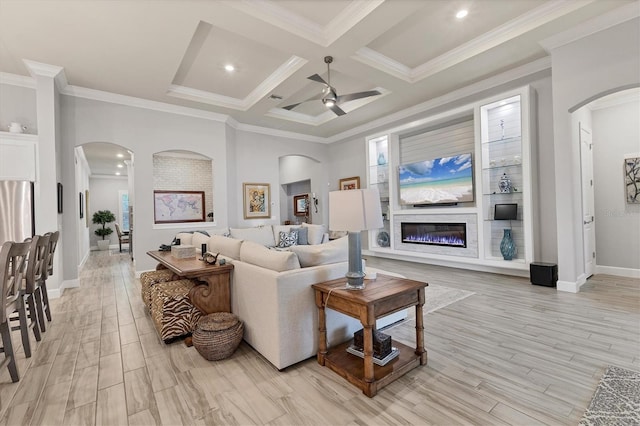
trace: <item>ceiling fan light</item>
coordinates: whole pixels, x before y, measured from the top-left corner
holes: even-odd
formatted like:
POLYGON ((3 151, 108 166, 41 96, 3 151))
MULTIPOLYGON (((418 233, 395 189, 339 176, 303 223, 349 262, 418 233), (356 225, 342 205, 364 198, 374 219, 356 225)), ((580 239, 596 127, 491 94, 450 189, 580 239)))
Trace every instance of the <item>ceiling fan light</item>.
POLYGON ((324 106, 331 107, 335 105, 335 101, 336 100, 328 98, 330 99, 323 99, 324 106))

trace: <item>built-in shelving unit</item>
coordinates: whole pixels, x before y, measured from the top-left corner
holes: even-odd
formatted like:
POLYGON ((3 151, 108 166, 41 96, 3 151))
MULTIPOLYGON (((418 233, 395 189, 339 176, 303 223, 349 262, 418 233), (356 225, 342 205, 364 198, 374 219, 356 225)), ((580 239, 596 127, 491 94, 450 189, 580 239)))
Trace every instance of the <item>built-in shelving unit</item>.
POLYGON ((455 265, 477 269, 511 271, 517 274, 524 274, 533 258, 533 184, 531 161, 531 124, 530 87, 524 87, 511 92, 404 125, 370 137, 366 139, 367 186, 379 188, 384 224, 384 229, 370 231, 366 253, 386 257, 455 265), (398 167, 405 162, 429 160, 433 158, 464 154, 473 151, 474 200, 447 206, 433 206, 422 208, 401 205, 398 198, 398 167), (402 234, 402 223, 433 222, 443 224, 464 223, 466 227, 466 244, 464 248, 444 247, 433 245, 409 245, 402 234), (506 260, 499 251, 505 228, 510 229, 517 248, 517 253, 512 260, 506 260), (513 220, 496 220, 494 216, 495 204, 518 204, 517 218, 513 220), (382 232, 388 236, 388 244, 380 237, 382 232))
POLYGON ((36 169, 37 160, 37 143, 38 139, 37 135, 6 132, 1 131, 0 134, 0 180, 23 180, 35 182, 37 175, 36 169))

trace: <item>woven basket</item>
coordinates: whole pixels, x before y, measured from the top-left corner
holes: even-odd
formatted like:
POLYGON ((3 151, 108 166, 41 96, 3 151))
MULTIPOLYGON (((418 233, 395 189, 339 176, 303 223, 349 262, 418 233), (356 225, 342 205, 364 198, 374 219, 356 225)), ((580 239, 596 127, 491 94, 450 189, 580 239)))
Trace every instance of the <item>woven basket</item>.
POLYGON ((219 312, 206 315, 200 319, 192 335, 193 341, 193 345, 200 354, 206 359, 211 361, 225 359, 232 355, 239 345, 243 337, 244 328, 242 323, 237 316, 231 313, 223 312, 219 312))

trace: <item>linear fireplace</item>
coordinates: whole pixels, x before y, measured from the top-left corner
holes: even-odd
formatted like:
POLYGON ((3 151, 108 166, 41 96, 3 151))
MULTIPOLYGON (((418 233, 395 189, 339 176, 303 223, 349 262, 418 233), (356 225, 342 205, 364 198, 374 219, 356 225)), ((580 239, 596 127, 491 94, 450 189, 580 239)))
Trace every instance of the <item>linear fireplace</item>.
POLYGON ((467 247, 466 228, 466 223, 417 223, 401 222, 401 237, 403 243, 431 245, 446 246, 465 248, 467 247))

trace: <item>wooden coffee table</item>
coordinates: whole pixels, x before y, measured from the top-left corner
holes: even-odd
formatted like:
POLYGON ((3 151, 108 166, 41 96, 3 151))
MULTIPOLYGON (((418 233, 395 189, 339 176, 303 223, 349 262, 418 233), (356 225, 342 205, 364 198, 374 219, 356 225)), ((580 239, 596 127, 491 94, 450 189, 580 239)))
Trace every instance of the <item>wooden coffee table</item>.
POLYGON ((424 347, 424 331, 422 311, 427 283, 378 274, 376 280, 365 280, 365 290, 345 290, 346 278, 329 281, 312 285, 315 291, 315 299, 319 314, 319 351, 317 355, 318 363, 331 369, 361 389, 365 395, 372 397, 376 395, 377 391, 419 365, 427 364, 427 352, 424 347), (392 345, 399 349, 399 356, 384 366, 375 365, 373 361, 373 332, 377 318, 402 310, 415 305, 416 315, 416 347, 412 348, 396 341, 392 345), (325 307, 332 309, 360 320, 364 329, 364 360, 345 351, 352 341, 347 342, 327 350, 325 307))

